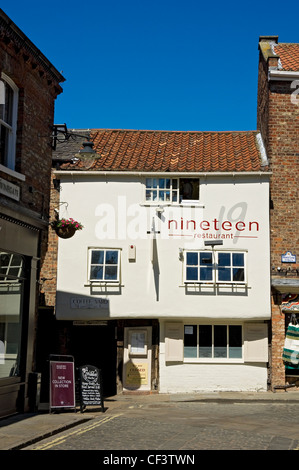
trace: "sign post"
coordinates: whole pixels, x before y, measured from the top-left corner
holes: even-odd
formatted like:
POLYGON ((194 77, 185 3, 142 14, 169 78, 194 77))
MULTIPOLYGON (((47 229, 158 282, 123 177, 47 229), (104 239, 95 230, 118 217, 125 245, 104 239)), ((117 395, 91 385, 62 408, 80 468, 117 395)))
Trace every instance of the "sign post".
POLYGON ((74 408, 76 411, 75 392, 74 367, 74 360, 72 356, 57 356, 51 355, 50 358, 50 413, 53 408, 57 409, 66 408, 74 408))
POLYGON ((104 412, 104 406, 102 388, 102 382, 101 371, 97 367, 90 365, 86 365, 79 367, 80 394, 81 411, 82 413, 86 406, 95 405, 100 405, 102 409, 102 412, 104 412))

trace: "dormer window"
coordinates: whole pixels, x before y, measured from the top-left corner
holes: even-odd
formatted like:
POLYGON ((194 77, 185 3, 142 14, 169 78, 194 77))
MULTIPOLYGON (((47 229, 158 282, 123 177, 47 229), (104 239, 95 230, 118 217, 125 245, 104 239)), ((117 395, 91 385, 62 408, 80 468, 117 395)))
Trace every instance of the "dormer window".
POLYGON ((0 164, 10 169, 15 170, 16 143, 17 120, 18 100, 18 89, 12 80, 3 73, 2 73, 0 81, 0 164))

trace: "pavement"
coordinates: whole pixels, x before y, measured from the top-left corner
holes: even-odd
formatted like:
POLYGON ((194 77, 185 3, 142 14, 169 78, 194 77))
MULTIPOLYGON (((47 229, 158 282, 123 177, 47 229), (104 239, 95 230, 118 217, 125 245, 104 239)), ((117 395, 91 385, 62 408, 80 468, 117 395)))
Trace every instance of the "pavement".
POLYGON ((100 407, 90 409, 87 407, 82 413, 79 406, 74 410, 55 411, 50 413, 49 410, 39 411, 35 413, 30 413, 18 414, 0 419, 0 450, 20 450, 28 446, 44 439, 93 419, 102 415, 112 415, 116 412, 145 404, 169 403, 182 402, 207 402, 214 403, 218 402, 237 403, 266 402, 299 403, 299 391, 292 389, 270 392, 223 392, 201 393, 179 394, 121 394, 108 398, 104 398, 104 413, 100 407))

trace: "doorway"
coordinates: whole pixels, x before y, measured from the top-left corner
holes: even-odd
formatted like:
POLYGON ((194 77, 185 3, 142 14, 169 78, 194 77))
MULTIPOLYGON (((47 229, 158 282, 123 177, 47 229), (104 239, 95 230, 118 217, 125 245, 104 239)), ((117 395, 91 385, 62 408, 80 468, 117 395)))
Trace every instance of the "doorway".
POLYGON ((71 353, 74 357, 75 361, 75 368, 79 367, 83 365, 92 365, 101 370, 103 386, 103 395, 106 397, 116 395, 117 391, 116 386, 116 379, 117 375, 116 368, 116 343, 115 330, 116 324, 112 321, 108 321, 106 325, 87 325, 81 326, 73 325, 71 335, 71 353))
POLYGON ((147 326, 145 327, 126 327, 124 330, 124 351, 123 374, 123 389, 130 391, 150 391, 151 389, 152 348, 152 327, 147 326))

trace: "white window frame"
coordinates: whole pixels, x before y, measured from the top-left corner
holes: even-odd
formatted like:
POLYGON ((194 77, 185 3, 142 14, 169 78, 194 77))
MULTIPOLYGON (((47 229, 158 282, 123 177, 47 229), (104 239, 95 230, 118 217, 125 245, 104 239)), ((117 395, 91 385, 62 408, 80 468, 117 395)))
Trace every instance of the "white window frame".
POLYGON ((0 284, 7 283, 18 283, 21 278, 22 280, 24 265, 24 259, 22 255, 5 252, 0 252, 0 264, 1 268, 0 277, 0 284), (1 255, 5 254, 9 259, 6 265, 3 266, 1 260, 1 255), (11 270, 18 270, 17 274, 11 274, 11 270), (16 257, 20 258, 20 262, 16 262, 16 257))
MULTIPOLYGON (((184 284, 209 284, 232 285, 247 285, 247 250, 237 250, 239 251, 231 250, 186 250, 184 253, 184 284), (222 253, 230 254, 232 261, 233 257, 232 254, 242 254, 244 257, 244 280, 242 281, 238 280, 236 281, 232 279, 232 275, 230 280, 219 280, 218 261, 218 255, 222 253), (203 267, 212 267, 212 279, 210 280, 200 279, 200 268, 203 267), (198 272, 198 280, 193 280, 187 279, 187 267, 197 268, 198 272), (194 265, 187 264, 188 253, 198 253, 198 263, 194 265), (201 254, 208 256, 212 255, 212 262, 211 266, 210 265, 200 264, 201 254)), ((232 274, 234 266, 231 265, 226 268, 230 268, 232 274)))
POLYGON ((94 284, 120 284, 120 272, 121 250, 118 248, 107 248, 93 247, 88 249, 88 282, 94 284), (91 277, 91 266, 103 266, 103 279, 97 279, 91 277), (105 279, 105 271, 107 266, 117 266, 117 274, 116 279, 105 279), (110 251, 114 251, 118 253, 118 260, 117 264, 110 264, 106 263, 106 253, 110 251), (96 251, 98 252, 103 251, 103 264, 97 263, 92 263, 92 253, 96 251))
POLYGON ((185 326, 196 326, 196 335, 197 339, 196 343, 197 351, 197 357, 185 357, 185 350, 184 353, 184 357, 183 362, 186 363, 245 363, 244 344, 244 327, 243 323, 238 322, 234 323, 225 323, 221 322, 209 323, 202 322, 198 323, 190 321, 184 324, 184 330, 183 334, 184 348, 185 346, 185 326), (212 326, 212 357, 199 357, 199 326, 212 326), (236 326, 241 327, 241 346, 242 356, 239 358, 229 357, 229 327, 236 326), (214 330, 218 326, 226 326, 227 336, 227 343, 226 347, 227 353, 226 357, 215 357, 214 355, 215 351, 214 330))
POLYGON ((5 106, 5 87, 2 82, 6 83, 11 88, 13 92, 12 103, 12 123, 10 124, 5 121, 0 117, 0 125, 5 127, 8 131, 7 151, 6 160, 1 164, 11 170, 15 170, 16 152, 17 123, 18 113, 18 98, 19 90, 15 83, 4 73, 2 72, 1 76, 0 89, 0 99, 5 106))
POLYGON ((166 177, 157 175, 158 176, 150 176, 146 178, 145 183, 145 201, 148 203, 153 203, 160 204, 166 203, 170 204, 179 202, 179 178, 166 177), (163 199, 159 199, 159 193, 164 193, 165 196, 168 191, 171 198, 169 200, 163 199), (170 180, 170 186, 168 189, 166 186, 166 180, 170 180), (176 181, 177 186, 178 187, 174 188, 173 181, 176 181), (154 192, 157 192, 157 197, 158 198, 154 199, 154 192), (147 199, 147 193, 150 193, 151 198, 147 199), (174 193, 177 197, 175 202, 173 199, 174 193), (157 180, 157 186, 154 185, 154 180, 157 180), (164 185, 160 185, 162 180, 164 181, 164 185), (152 184, 147 184, 151 180, 152 184))
POLYGON ((145 181, 145 185, 144 198, 146 204, 158 205, 169 204, 173 205, 188 204, 198 204, 200 200, 200 177, 186 177, 180 176, 174 177, 161 175, 157 174, 146 177, 145 181), (182 199, 180 192, 181 179, 186 180, 198 180, 198 199, 182 199), (166 191, 169 191, 170 196, 170 200, 163 199, 159 199, 159 192, 166 194, 166 191), (166 189, 166 180, 170 180, 170 187, 166 189), (157 192, 157 196, 154 200, 154 194, 155 190, 157 192), (150 198, 147 198, 147 193, 150 193, 150 198), (154 184, 154 180, 157 180, 157 185, 154 184), (176 186, 175 188, 173 182, 176 181, 176 186), (165 184, 159 184, 163 180, 165 184), (176 194, 176 200, 174 200, 174 194, 176 194), (147 184, 151 181, 151 184, 147 184))

